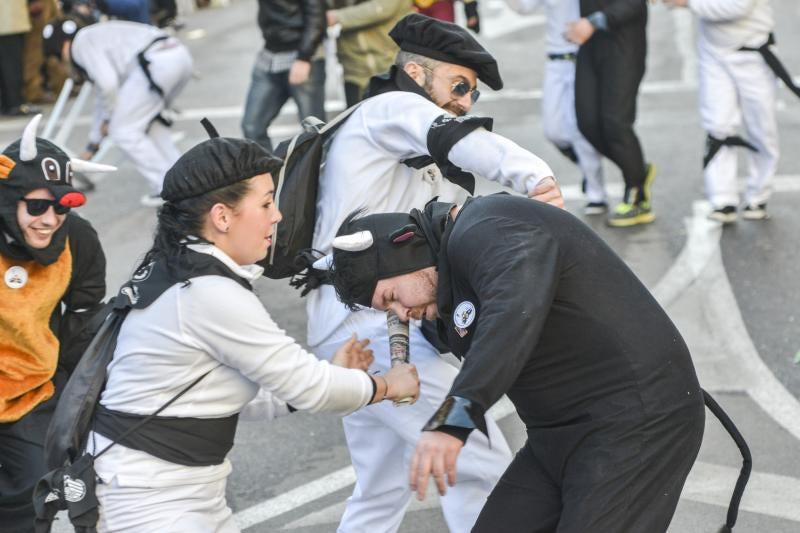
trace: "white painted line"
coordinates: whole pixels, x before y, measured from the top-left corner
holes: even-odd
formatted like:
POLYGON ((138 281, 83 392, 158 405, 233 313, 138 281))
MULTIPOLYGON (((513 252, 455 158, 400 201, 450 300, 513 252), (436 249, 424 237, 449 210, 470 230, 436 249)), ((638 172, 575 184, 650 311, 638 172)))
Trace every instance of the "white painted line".
MULTIPOLYGON (((750 476, 739 510, 800 522, 800 506, 797 499, 800 494, 800 479, 763 472, 753 471, 750 476)), ((680 498, 727 508, 739 472, 738 468, 729 467, 702 462, 696 462, 690 474, 680 498)))
POLYGON ((355 483, 355 473, 351 465, 291 490, 278 496, 255 505, 238 512, 234 515, 235 522, 240 529, 244 529, 271 519, 355 483))
MULTIPOLYGON (((797 503, 797 496, 800 492, 800 479, 757 471, 753 470, 739 510, 800 522, 800 507, 797 503)), ((694 465, 681 494, 681 499, 727 508, 739 472, 738 468, 697 461, 694 465)), ((338 524, 345 510, 345 502, 341 501, 304 516, 283 526, 280 531, 290 531, 296 529, 333 524, 338 524)), ((436 490, 431 490, 425 500, 420 502, 413 498, 407 512, 438 508, 440 501, 436 490)))
MULTIPOLYGON (((693 290, 701 308, 696 311, 709 326, 710 330, 704 332, 704 339, 695 339, 697 345, 712 346, 713 354, 694 353, 694 358, 703 358, 704 366, 697 369, 708 369, 705 376, 701 376, 701 385, 706 384, 710 390, 717 390, 716 386, 720 381, 725 390, 744 390, 776 422, 800 441, 800 403, 774 375, 760 357, 748 333, 723 265, 719 248, 721 225, 705 219, 711 208, 707 202, 697 201, 694 205, 694 217, 687 222, 688 235, 687 243, 675 262, 651 292, 669 312, 669 307, 693 290)), ((687 338, 687 343, 693 348, 692 339, 687 338)))
MULTIPOLYGON (((239 106, 221 106, 215 107, 192 108, 183 110, 174 116, 175 122, 196 121, 204 117, 211 119, 240 119, 243 114, 243 108, 239 106)), ((481 91, 481 102, 491 102, 542 99, 542 89, 505 89, 501 91, 492 91, 487 88, 481 91)), ((644 83, 640 88, 640 94, 669 94, 677 92, 685 92, 694 90, 696 86, 680 80, 661 80, 644 83)), ((0 132, 21 133, 28 121, 17 119, 0 121, 0 132)), ((344 103, 339 100, 331 100, 326 102, 325 107, 327 112, 336 112, 344 109, 344 103)), ((284 116, 295 116, 298 110, 292 101, 285 104, 279 115, 284 116)), ((87 115, 79 118, 75 121, 74 126, 86 126, 90 124, 92 118, 87 115)))

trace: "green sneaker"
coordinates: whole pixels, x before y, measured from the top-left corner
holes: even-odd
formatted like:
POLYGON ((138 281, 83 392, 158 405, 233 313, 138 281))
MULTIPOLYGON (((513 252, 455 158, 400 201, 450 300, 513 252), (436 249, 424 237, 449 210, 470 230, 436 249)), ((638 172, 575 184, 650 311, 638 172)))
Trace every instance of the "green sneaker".
POLYGON ((624 202, 617 205, 607 222, 609 226, 616 227, 627 227, 637 225, 650 223, 655 220, 655 216, 652 212, 649 202, 643 201, 636 204, 624 202))
POLYGON ((649 204, 651 200, 651 193, 652 185, 656 176, 657 172, 656 166, 652 163, 648 163, 646 175, 643 184, 643 200, 649 204))

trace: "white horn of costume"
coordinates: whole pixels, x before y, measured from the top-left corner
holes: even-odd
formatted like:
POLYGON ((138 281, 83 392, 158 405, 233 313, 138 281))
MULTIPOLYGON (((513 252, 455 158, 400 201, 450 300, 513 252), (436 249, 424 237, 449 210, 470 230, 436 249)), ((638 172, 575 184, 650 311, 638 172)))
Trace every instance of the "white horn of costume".
POLYGON ((337 249, 352 252, 356 252, 365 250, 372 246, 374 241, 371 232, 365 230, 353 234, 336 237, 333 241, 332 246, 337 249))
POLYGON ((72 170, 77 172, 90 173, 112 172, 118 170, 117 167, 110 165, 96 163, 75 158, 71 158, 70 162, 72 170))
POLYGON ((333 262, 333 254, 329 254, 317 260, 312 264, 312 268, 317 270, 326 271, 330 270, 333 262))
POLYGON ((39 123, 42 118, 42 114, 36 114, 27 125, 24 130, 21 141, 20 150, 20 161, 32 161, 37 157, 36 138, 36 134, 39 123))

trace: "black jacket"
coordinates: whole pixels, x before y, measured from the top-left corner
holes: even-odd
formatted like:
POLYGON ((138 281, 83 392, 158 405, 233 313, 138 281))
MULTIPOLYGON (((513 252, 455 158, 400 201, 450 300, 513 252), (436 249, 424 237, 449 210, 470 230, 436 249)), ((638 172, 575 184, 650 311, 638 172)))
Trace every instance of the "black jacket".
POLYGON ((324 37, 326 29, 325 8, 323 0, 259 0, 258 22, 265 42, 265 48, 273 52, 298 51, 298 59, 309 61, 324 37))
MULTIPOLYGON (((468 400, 467 416, 439 411, 439 419, 471 420, 481 429, 483 413, 506 392, 527 428, 561 428, 581 419, 603 420, 612 418, 647 419, 690 405, 702 405, 702 397, 688 348, 668 316, 630 269, 595 233, 567 212, 542 203, 505 195, 494 195, 472 200, 464 206, 455 221, 448 224, 440 243, 438 288, 439 328, 454 354, 465 359, 448 395, 468 400)), ((443 424, 470 427, 446 421, 443 424)))

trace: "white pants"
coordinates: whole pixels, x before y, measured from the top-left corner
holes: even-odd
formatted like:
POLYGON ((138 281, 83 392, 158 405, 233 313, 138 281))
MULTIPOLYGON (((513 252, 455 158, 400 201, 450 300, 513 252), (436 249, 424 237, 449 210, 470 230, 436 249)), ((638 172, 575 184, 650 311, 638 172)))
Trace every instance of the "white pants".
POLYGON ((210 483, 202 483, 153 488, 128 486, 120 486, 115 476, 107 483, 97 483, 96 492, 99 502, 98 533, 125 533, 238 533, 239 530, 234 521, 231 509, 227 505, 225 497, 226 478, 210 483))
POLYGON ((109 120, 109 137, 134 162, 139 172, 148 180, 151 195, 160 192, 165 173, 181 155, 171 138, 169 129, 153 119, 163 111, 182 90, 190 78, 192 70, 192 59, 186 46, 171 40, 154 45, 146 54, 152 79, 165 92, 163 97, 153 90, 143 71, 137 64, 122 83, 117 95, 116 103, 109 120))
MULTIPOLYGON (((342 533, 389 533, 397 531, 412 495, 408 482, 408 469, 410 458, 423 427, 444 400, 459 369, 447 363, 427 341, 418 328, 412 325, 410 343, 411 362, 417 367, 421 383, 421 396, 415 404, 397 407, 388 401, 365 407, 342 419, 357 482, 338 529, 342 533)), ((495 421, 487 419, 491 444, 480 431, 473 431, 457 460, 457 485, 448 488, 440 503, 450 532, 470 532, 487 497, 510 462, 511 452, 495 421)), ((385 372, 389 366, 389 346, 384 313, 362 311, 350 315, 343 325, 322 344, 311 350, 320 357, 330 358, 338 347, 355 331, 361 338, 369 338, 375 354, 375 361, 369 371, 385 372)))
POLYGON ((581 134, 577 125, 575 106, 575 62, 567 60, 548 60, 545 67, 542 102, 542 118, 545 137, 559 148, 572 147, 578 159, 578 164, 585 181, 585 194, 588 202, 607 202, 600 154, 581 134))
POLYGON ((775 112, 776 94, 776 77, 758 52, 744 51, 721 51, 712 47, 701 38, 699 42, 700 115, 703 127, 707 133, 716 138, 721 139, 737 134, 740 124, 744 126, 744 139, 757 147, 758 153, 742 148, 723 146, 705 168, 704 175, 706 190, 709 201, 716 207, 740 204, 737 185, 737 150, 743 150, 748 166, 744 199, 748 204, 758 204, 767 202, 771 192, 771 183, 776 170, 779 156, 777 124, 775 112))

